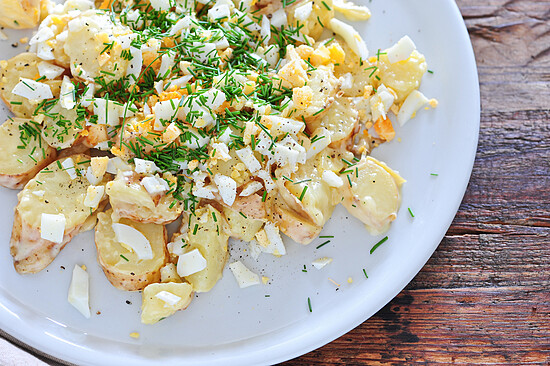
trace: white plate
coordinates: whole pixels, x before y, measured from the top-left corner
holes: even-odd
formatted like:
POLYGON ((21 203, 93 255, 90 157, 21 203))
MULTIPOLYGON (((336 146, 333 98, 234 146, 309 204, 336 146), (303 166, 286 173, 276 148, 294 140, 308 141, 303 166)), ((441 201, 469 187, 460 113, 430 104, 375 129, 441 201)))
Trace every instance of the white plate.
MULTIPOLYGON (((23 342, 61 359, 80 364, 159 365, 191 364, 195 365, 262 364, 279 362, 298 356, 330 342, 365 321, 401 291, 422 267, 438 245, 456 213, 468 182, 476 150, 480 110, 477 73, 471 44, 459 11, 452 0, 395 0, 368 2, 374 16, 360 28, 372 53, 390 46, 407 33, 425 55, 434 74, 426 74, 421 89, 427 96, 436 98, 441 102, 437 110, 424 111, 397 132, 402 142, 394 141, 376 150, 374 155, 401 172, 408 181, 403 188, 403 201, 399 216, 388 233, 389 239, 370 256, 369 250, 381 237, 371 237, 357 221, 339 207, 321 235, 336 235, 328 245, 315 249, 323 240, 319 239, 306 247, 288 242, 288 255, 278 259, 264 255, 256 263, 237 245, 231 250, 232 258, 241 258, 252 269, 271 278, 270 284, 240 290, 227 268, 223 280, 209 293, 200 295, 188 309, 154 326, 141 325, 139 320, 140 294, 119 291, 110 286, 97 264, 92 236, 89 232, 74 239, 48 268, 39 274, 22 276, 14 272, 8 246, 16 194, 5 189, 0 189, 0 242, 4 244, 0 254, 0 327, 23 342), (88 321, 67 303, 66 296, 74 263, 87 264, 91 277, 91 304, 93 316, 88 321), (311 261, 322 256, 334 257, 334 261, 322 270, 313 269, 311 261), (128 336, 134 330, 142 335, 137 341, 128 336), (337 292, 329 277, 342 284, 337 292), (307 297, 311 299, 313 313, 308 312, 307 297), (409 207, 414 211, 414 220, 407 211, 409 207), (363 277, 363 267, 370 278, 363 277), (305 263, 308 273, 301 272, 305 263)), ((4 58, 17 52, 6 41, 0 44, 4 58)))

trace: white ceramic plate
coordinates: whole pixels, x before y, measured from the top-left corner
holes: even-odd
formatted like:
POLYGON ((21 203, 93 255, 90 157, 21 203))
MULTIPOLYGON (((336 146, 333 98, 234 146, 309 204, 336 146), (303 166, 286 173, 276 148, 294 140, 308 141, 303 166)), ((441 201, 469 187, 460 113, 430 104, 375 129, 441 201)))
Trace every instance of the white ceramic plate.
MULTIPOLYGON (((367 2, 373 13, 372 19, 358 27, 372 52, 388 47, 407 33, 425 55, 433 74, 426 74, 421 89, 427 96, 437 98, 441 104, 436 110, 424 111, 397 132, 402 141, 394 141, 376 150, 374 155, 398 170, 408 181, 403 188, 403 201, 399 216, 388 233, 389 239, 370 256, 369 250, 381 238, 368 235, 360 223, 339 207, 321 235, 335 235, 328 245, 315 249, 324 239, 318 239, 308 246, 287 242, 288 254, 280 259, 264 255, 256 262, 247 256, 243 245, 235 244, 231 251, 233 259, 241 258, 253 270, 271 278, 270 284, 240 290, 227 268, 224 277, 210 293, 199 295, 188 309, 153 326, 140 325, 140 294, 120 292, 109 285, 97 263, 92 233, 86 233, 73 240, 47 269, 36 275, 18 276, 13 268, 8 246, 16 193, 0 188, 0 241, 3 245, 0 254, 0 327, 23 342, 55 357, 78 364, 159 365, 193 364, 226 365, 266 364, 283 361, 306 353, 331 341, 365 321, 399 293, 424 265, 439 243, 456 213, 468 182, 476 150, 480 110, 478 82, 475 61, 468 35, 456 4, 451 0, 390 0, 367 2), (87 321, 65 301, 74 263, 87 265, 91 278, 90 284, 92 317, 87 321), (310 261, 323 256, 333 257, 334 261, 322 270, 313 269, 310 261), (129 332, 139 332, 142 336, 136 340, 129 337, 129 332), (307 297, 311 299, 313 313, 308 312, 307 297), (329 277, 341 284, 337 292, 329 277), (414 211, 414 220, 407 211, 409 207, 414 211), (308 272, 301 272, 305 264, 308 272)), ((3 58, 21 51, 12 49, 11 42, 0 43, 3 58)))

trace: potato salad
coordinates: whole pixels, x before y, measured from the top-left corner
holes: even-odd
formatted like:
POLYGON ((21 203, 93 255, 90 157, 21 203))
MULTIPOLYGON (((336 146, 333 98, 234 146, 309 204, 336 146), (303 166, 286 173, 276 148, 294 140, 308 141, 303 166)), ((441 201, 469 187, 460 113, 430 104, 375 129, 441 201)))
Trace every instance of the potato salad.
MULTIPOLYGON (((0 63, 0 95, 13 114, 0 127, 0 186, 19 190, 10 245, 16 271, 22 274, 36 273, 47 267, 76 234, 94 229, 98 263, 113 286, 124 291, 142 291, 141 321, 149 325, 188 307, 195 293, 211 291, 228 265, 241 288, 262 283, 258 275, 238 261, 228 262, 228 242, 230 238, 248 241, 250 256, 287 254, 282 236, 305 245, 316 239, 337 204, 341 204, 373 234, 386 232, 400 207, 400 188, 405 180, 387 165, 369 155, 374 148, 396 138, 395 124, 404 125, 420 110, 436 106, 437 102, 417 91, 428 64, 408 35, 389 48, 370 49, 350 21, 366 21, 372 16, 368 8, 343 0, 102 0, 68 0, 60 5, 49 1, 3 0, 0 5, 0 25, 17 28, 36 28, 25 52, 0 63), (166 225, 178 220, 179 230, 169 238, 166 225)), ((67 300, 85 316, 90 317, 88 286, 89 276, 85 268, 75 266, 67 300)), ((332 261, 325 257, 320 266, 332 261)))

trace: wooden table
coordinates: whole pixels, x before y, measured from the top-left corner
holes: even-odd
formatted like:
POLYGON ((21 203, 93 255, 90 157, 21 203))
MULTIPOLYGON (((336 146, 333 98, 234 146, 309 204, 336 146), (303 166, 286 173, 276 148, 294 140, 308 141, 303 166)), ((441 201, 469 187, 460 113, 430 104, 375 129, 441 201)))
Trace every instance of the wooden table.
MULTIPOLYGON (((370 319, 352 331, 318 350, 286 363, 286 365, 338 364, 370 365, 393 363, 417 364, 527 364, 550 365, 550 35, 550 0, 457 0, 469 30, 476 54, 481 85, 482 109, 479 147, 470 184, 457 216, 436 252, 416 278, 397 297, 370 319)), ((57 363, 41 358, 53 365, 57 363)))
POLYGON ((467 25, 475 50, 481 86, 482 111, 479 146, 471 180, 458 214, 436 252, 416 278, 392 301, 375 315, 352 331, 320 349, 286 363, 286 365, 338 364, 371 365, 392 363, 417 364, 527 364, 550 365, 550 0, 457 0, 467 25))

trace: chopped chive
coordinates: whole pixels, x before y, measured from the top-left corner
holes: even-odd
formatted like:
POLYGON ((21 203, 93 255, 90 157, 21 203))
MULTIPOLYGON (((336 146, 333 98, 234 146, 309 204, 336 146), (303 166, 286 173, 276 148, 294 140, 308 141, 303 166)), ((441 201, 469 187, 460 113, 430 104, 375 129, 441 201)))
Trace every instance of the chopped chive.
POLYGON ((412 218, 413 217, 414 219, 415 216, 410 207, 409 206, 408 210, 412 218))
POLYGON ((265 297, 270 297, 270 295, 265 295, 265 297))
POLYGON ((334 236, 332 235, 325 235, 323 236, 319 236, 319 238, 334 238, 334 236))
POLYGON ((240 212, 239 213, 240 215, 246 219, 247 217, 244 213, 240 212))
POLYGON ((121 257, 128 262, 129 262, 129 259, 127 258, 122 254, 120 254, 120 258, 121 257))
POLYGON ((370 251, 370 254, 374 254, 372 253, 382 244, 388 240, 388 236, 386 236, 373 246, 370 251))
POLYGON ((438 176, 438 174, 436 173, 432 173, 429 175, 434 176, 438 176))
POLYGON ((368 279, 368 276, 365 269, 362 269, 363 272, 366 278, 368 279))
POLYGON ((427 71, 428 73, 432 74, 435 72, 433 71, 428 69, 427 71))
POLYGON ((308 186, 304 186, 304 187, 299 198, 299 199, 301 202, 307 190, 308 186))
POLYGON ((331 11, 332 10, 327 4, 324 0, 322 1, 321 1, 324 6, 325 6, 327 10, 331 11))
POLYGON ((326 108, 323 108, 321 109, 312 115, 315 116, 316 116, 323 112, 325 109, 326 108))
POLYGON ((262 202, 265 202, 267 195, 267 191, 264 191, 263 195, 262 196, 262 202))
POLYGON ((193 235, 197 235, 196 234, 198 230, 198 224, 195 224, 193 232, 193 235))
POLYGON ((213 213, 212 211, 212 216, 214 220, 214 222, 217 222, 217 218, 214 211, 213 213))
POLYGON ((312 307, 310 298, 308 296, 307 300, 308 304, 309 312, 312 312, 312 307))
POLYGON ((316 247, 316 249, 318 249, 327 244, 331 241, 329 240, 326 241, 316 247))

